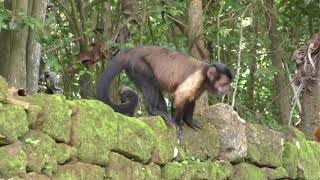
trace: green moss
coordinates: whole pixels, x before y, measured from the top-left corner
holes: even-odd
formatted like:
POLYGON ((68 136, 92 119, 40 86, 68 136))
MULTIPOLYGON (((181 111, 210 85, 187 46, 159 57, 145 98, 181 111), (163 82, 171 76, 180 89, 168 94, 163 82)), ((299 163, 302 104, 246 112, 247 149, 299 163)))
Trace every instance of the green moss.
POLYGON ((282 130, 285 133, 288 143, 285 144, 284 167, 288 173, 290 178, 311 179, 317 179, 320 175, 320 165, 319 158, 320 160, 319 146, 316 142, 308 141, 306 140, 304 134, 296 128, 287 127, 282 130))
POLYGON ((200 131, 196 131, 193 129, 186 126, 183 127, 183 141, 182 143, 186 152, 188 156, 191 156, 204 161, 205 160, 209 159, 214 160, 218 155, 220 147, 220 144, 218 132, 215 127, 207 122, 206 120, 202 119, 203 127, 200 131))
POLYGON ((73 124, 71 132, 71 142, 73 146, 77 148, 78 154, 78 158, 83 161, 94 164, 105 165, 107 164, 110 150, 117 148, 117 141, 118 119, 114 112, 110 107, 99 101, 91 100, 77 100, 75 101, 68 101, 70 106, 73 110, 73 115, 72 119, 73 124))
POLYGON ((261 155, 260 151, 259 151, 257 146, 253 144, 249 143, 247 145, 247 157, 249 160, 249 161, 257 163, 255 162, 259 162, 260 158, 261 160, 261 155))
POLYGON ((152 152, 154 147, 155 136, 153 131, 147 124, 140 120, 136 118, 127 117, 117 113, 117 116, 119 120, 118 133, 118 145, 115 151, 125 155, 127 157, 132 158, 139 162, 146 163, 151 159, 152 152))
POLYGON ((2 147, 0 149, 0 178, 9 178, 15 176, 24 176, 26 172, 27 159, 26 155, 22 149, 21 144, 21 142, 17 141, 16 143, 2 147))
POLYGON ((219 162, 205 161, 206 162, 194 161, 185 161, 181 163, 173 162, 166 164, 162 169, 162 176, 165 180, 182 179, 205 179, 224 180, 229 179, 232 175, 233 170, 232 165, 228 162, 223 161, 219 162))
POLYGON ((39 174, 32 172, 30 173, 29 173, 25 176, 23 178, 16 176, 9 179, 11 180, 50 180, 52 179, 47 176, 39 174))
POLYGON ((247 163, 242 163, 235 166, 234 165, 234 169, 235 167, 233 177, 230 179, 235 180, 267 180, 267 179, 262 171, 262 170, 255 166, 247 163))
POLYGON ((284 144, 283 161, 283 166, 288 174, 289 177, 293 179, 296 179, 298 175, 297 166, 298 168, 298 151, 297 147, 294 144, 287 142, 284 144))
POLYGON ((79 162, 73 162, 75 163, 70 163, 65 165, 59 166, 57 172, 53 175, 52 179, 55 180, 103 180, 105 175, 105 170, 102 168, 96 165, 87 164, 79 162))
POLYGON ((55 154, 55 141, 49 136, 39 131, 30 131, 22 138, 23 146, 23 150, 26 152, 28 161, 27 166, 28 170, 34 172, 38 173, 42 173, 50 176, 57 166, 57 162, 55 154))
POLYGON ((207 179, 211 176, 212 170, 215 170, 211 167, 213 167, 213 163, 209 161, 203 162, 191 161, 187 164, 186 168, 186 172, 184 175, 184 179, 207 179))
POLYGON ((146 167, 143 165, 139 163, 130 160, 119 154, 112 152, 111 151, 109 162, 106 171, 106 175, 107 179, 118 180, 132 179, 137 180, 144 179, 145 177, 146 172, 146 167))
POLYGON ((154 180, 161 179, 161 168, 157 165, 152 163, 146 166, 145 167, 145 178, 143 179, 148 180, 154 180))
POLYGON ((8 84, 2 76, 0 76, 0 101, 4 101, 7 97, 8 93, 8 84))
POLYGON ((55 150, 55 154, 58 164, 62 164, 66 162, 67 161, 69 161, 75 159, 77 155, 77 149, 75 148, 62 143, 58 143, 60 144, 57 144, 55 150))
POLYGON ((282 165, 282 161, 283 145, 284 136, 282 133, 272 130, 260 125, 256 124, 247 124, 246 126, 247 146, 247 158, 250 162, 254 164, 258 164, 262 166, 274 167, 278 167, 282 165), (269 140, 272 139, 272 141, 269 140))
POLYGON ((25 134, 28 130, 28 124, 27 117, 26 113, 24 109, 16 106, 8 105, 4 105, 0 107, 0 145, 3 144, 9 144, 15 142, 18 138, 19 137, 25 134))
POLYGON ((264 173, 267 178, 268 179, 272 179, 270 180, 277 179, 283 179, 288 178, 288 175, 286 171, 283 167, 278 167, 280 168, 272 169, 268 168, 264 168, 262 169, 264 173))
POLYGON ((188 158, 186 153, 183 147, 179 146, 177 148, 178 153, 176 159, 175 157, 175 161, 179 162, 184 161, 188 158))
POLYGON ((298 176, 302 178, 309 179, 316 179, 320 177, 320 167, 319 160, 315 158, 319 157, 319 155, 315 154, 318 152, 316 151, 315 151, 313 147, 314 147, 311 142, 304 139, 302 139, 298 142, 300 143, 300 148, 298 148, 298 156, 301 167, 302 165, 301 171, 298 172, 298 176))
POLYGON ((288 141, 294 144, 298 141, 302 141, 305 140, 305 135, 300 131, 298 129, 291 126, 286 126, 282 128, 281 131, 282 132, 284 133, 286 137, 286 141, 288 141))
POLYGON ((171 161, 174 157, 175 149, 177 152, 178 145, 178 141, 176 137, 176 133, 175 128, 171 128, 167 126, 162 118, 158 116, 153 116, 155 117, 150 117, 142 118, 142 121, 146 123, 154 131, 155 137, 155 147, 152 159, 152 161, 158 164, 164 164, 171 161))
POLYGON ((31 106, 26 110, 27 114, 27 118, 29 123, 29 127, 32 128, 36 128, 37 123, 38 119, 41 115, 41 112, 43 112, 43 110, 40 106, 34 105, 32 106, 31 106))
POLYGON ((186 170, 186 166, 182 164, 175 162, 172 162, 168 163, 163 167, 161 171, 162 175, 162 177, 166 180, 177 180, 181 179, 183 175, 186 170))
MULTIPOLYGON (((38 129, 41 129, 45 133, 46 133, 57 141, 66 143, 70 141, 71 118, 71 111, 64 96, 56 95, 37 94, 37 95, 25 97, 23 99, 31 103, 31 105, 36 105, 42 108, 41 116, 39 116, 37 120, 39 125, 38 129)), ((31 124, 34 120, 30 119, 31 124)), ((32 118, 34 117, 29 117, 32 118)))
POLYGON ((310 146, 313 151, 314 157, 315 155, 315 160, 317 160, 320 165, 320 143, 313 141, 308 141, 309 146, 310 146))
POLYGON ((233 168, 231 164, 232 163, 230 163, 226 161, 222 161, 218 162, 215 162, 212 167, 211 169, 211 173, 210 174, 209 179, 222 180, 228 179, 232 176, 233 172, 233 168))

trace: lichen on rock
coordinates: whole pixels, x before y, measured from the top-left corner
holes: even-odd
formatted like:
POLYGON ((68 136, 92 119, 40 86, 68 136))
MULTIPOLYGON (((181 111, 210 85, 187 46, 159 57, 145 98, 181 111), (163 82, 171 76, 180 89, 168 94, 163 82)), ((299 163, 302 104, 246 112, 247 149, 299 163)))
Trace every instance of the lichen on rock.
POLYGON ((0 101, 3 101, 7 98, 8 94, 8 84, 2 76, 0 76, 0 101))
POLYGON ((267 168, 262 168, 263 173, 264 173, 266 178, 269 180, 283 179, 288 178, 288 175, 286 171, 283 167, 280 167, 275 169, 267 168))
POLYGON ((126 157, 131 158, 143 163, 147 163, 151 158, 152 152, 154 147, 155 139, 155 135, 152 129, 145 123, 137 118, 124 116, 124 115, 117 113, 118 123, 118 132, 117 136, 118 140, 117 147, 113 150, 115 151, 126 156, 126 157))
POLYGON ((74 101, 68 101, 69 104, 73 111, 72 118, 72 127, 70 132, 71 138, 70 142, 78 151, 77 155, 79 159, 87 163, 102 165, 106 165, 109 158, 109 154, 110 150, 115 149, 117 145, 117 141, 118 119, 116 115, 112 109, 108 106, 101 102, 93 100, 76 100, 74 101))
POLYGON ((178 141, 176 136, 176 132, 175 128, 171 128, 167 126, 162 118, 158 116, 155 116, 151 117, 145 117, 140 119, 147 124, 154 132, 155 136, 154 151, 153 149, 152 162, 153 162, 157 164, 164 164, 171 161, 171 160, 175 158, 175 151, 177 151, 179 146, 178 145, 178 141))
POLYGON ((28 130, 28 122, 26 113, 24 109, 23 108, 11 105, 2 105, 4 106, 0 106, 0 145, 13 143, 13 142, 17 141, 18 137, 20 137, 25 134, 28 130))
POLYGON ((27 157, 23 150, 22 149, 22 143, 18 141, 13 144, 1 147, 0 148, 0 178, 8 178, 16 176, 24 176, 26 173, 27 157))
POLYGON ((27 156, 27 169, 30 171, 35 172, 40 174, 43 173, 49 176, 52 175, 53 171, 56 170, 57 166, 57 162, 55 152, 55 141, 49 136, 45 134, 40 131, 34 131, 32 130, 27 133, 22 139, 23 145, 23 149, 25 152, 27 156))
MULTIPOLYGON (((36 105, 43 109, 42 110, 41 114, 37 119, 37 128, 41 130, 46 133, 54 139, 59 142, 67 143, 70 139, 71 119, 71 111, 64 96, 58 95, 52 95, 38 94, 33 96, 21 97, 21 99, 30 103, 30 105, 36 105)), ((34 124, 33 120, 30 119, 30 123, 34 124)))
POLYGON ((219 103, 209 107, 205 110, 204 117, 209 123, 214 125, 218 132, 220 145, 219 155, 218 156, 219 159, 234 162, 240 162, 246 157, 247 153, 247 145, 246 128, 246 124, 244 120, 240 118, 236 111, 234 111, 232 107, 226 104, 219 103))
POLYGON ((162 177, 167 180, 186 179, 205 179, 224 180, 228 179, 231 177, 233 170, 232 165, 228 162, 224 161, 218 162, 207 161, 203 162, 197 161, 185 161, 181 163, 174 162, 168 163, 162 168, 162 177))
POLYGON ((218 156, 220 145, 218 132, 213 124, 209 123, 204 119, 201 118, 203 125, 203 127, 198 131, 186 126, 183 127, 183 137, 182 144, 184 147, 186 151, 187 156, 191 156, 202 160, 214 159, 218 156))
POLYGON ((119 180, 128 179, 161 179, 161 176, 160 167, 154 164, 144 165, 137 162, 132 161, 121 155, 113 152, 110 153, 110 158, 106 171, 106 175, 107 179, 119 180))
POLYGON ((282 164, 282 158, 284 138, 284 134, 267 128, 263 126, 256 124, 252 124, 248 123, 247 125, 246 132, 248 143, 248 151, 247 158, 250 162, 254 164, 258 164, 259 166, 276 167, 280 167, 282 164))
POLYGON ((68 161, 72 161, 72 160, 76 159, 77 155, 77 149, 75 148, 62 143, 58 143, 60 144, 56 144, 55 151, 54 155, 55 154, 58 164, 62 164, 68 161))
POLYGON ((284 145, 283 160, 283 166, 288 174, 288 178, 289 177, 293 179, 296 179, 298 175, 298 151, 297 147, 293 144, 289 142, 286 142, 284 145))
POLYGON ((11 180, 51 180, 51 178, 45 175, 39 174, 32 172, 31 172, 26 175, 27 176, 22 177, 16 176, 9 179, 11 180))
POLYGON ((316 142, 308 141, 302 132, 295 128, 287 127, 282 130, 285 134, 286 138, 289 143, 287 143, 286 156, 286 162, 287 162, 284 166, 288 172, 289 177, 293 177, 298 176, 297 178, 306 179, 317 179, 320 175, 320 149, 319 151, 320 145, 316 142))
POLYGON ((235 168, 234 173, 231 179, 234 180, 267 180, 267 179, 264 174, 262 170, 259 168, 251 164, 245 163, 241 163, 233 167, 235 168))
POLYGON ((80 162, 72 162, 67 164, 59 166, 57 172, 52 176, 52 180, 103 180, 105 175, 105 170, 101 167, 96 165, 88 164, 80 162))

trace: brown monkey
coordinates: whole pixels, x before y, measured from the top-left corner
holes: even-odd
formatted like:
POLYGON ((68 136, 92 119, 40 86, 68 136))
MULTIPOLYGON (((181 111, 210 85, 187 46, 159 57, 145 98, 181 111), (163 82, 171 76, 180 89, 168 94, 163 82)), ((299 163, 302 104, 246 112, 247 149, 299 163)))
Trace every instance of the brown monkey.
POLYGON ((127 106, 120 104, 113 104, 108 96, 109 87, 114 77, 124 70, 137 87, 141 90, 147 103, 147 109, 150 115, 159 115, 165 119, 168 124, 172 126, 176 123, 179 139, 183 130, 181 129, 183 121, 189 126, 193 128, 200 128, 201 126, 198 122, 192 119, 196 99, 206 90, 211 93, 218 95, 222 95, 226 93, 233 78, 233 75, 228 67, 223 64, 215 64, 211 65, 178 52, 163 48, 157 47, 139 47, 121 51, 120 53, 113 58, 97 83, 96 91, 97 99, 102 101, 111 106, 114 110, 123 114, 129 114, 132 110, 132 104, 137 102, 128 102, 127 106), (162 94, 164 91, 174 94, 174 111, 172 119, 167 110, 167 106, 162 94))

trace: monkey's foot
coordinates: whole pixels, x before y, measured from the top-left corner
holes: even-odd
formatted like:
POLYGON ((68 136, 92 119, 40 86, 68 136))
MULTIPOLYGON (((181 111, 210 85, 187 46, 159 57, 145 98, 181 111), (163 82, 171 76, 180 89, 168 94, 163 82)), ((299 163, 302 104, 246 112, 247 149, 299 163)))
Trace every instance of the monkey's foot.
POLYGON ((168 118, 167 117, 166 122, 170 127, 174 127, 175 125, 175 124, 172 118, 168 118))
POLYGON ((197 130, 197 129, 201 129, 203 127, 201 122, 195 119, 190 119, 192 120, 184 120, 185 123, 191 128, 197 130))

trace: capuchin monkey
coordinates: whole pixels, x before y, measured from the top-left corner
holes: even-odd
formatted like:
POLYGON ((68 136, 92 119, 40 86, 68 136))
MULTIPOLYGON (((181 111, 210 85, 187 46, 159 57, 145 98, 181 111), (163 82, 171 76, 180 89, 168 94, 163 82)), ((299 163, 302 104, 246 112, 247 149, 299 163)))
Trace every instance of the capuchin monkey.
POLYGON ((121 86, 120 89, 119 93, 121 106, 123 107, 124 111, 123 115, 124 114, 129 116, 133 116, 136 108, 138 104, 138 97, 134 92, 130 90, 130 88, 126 86, 121 86))
POLYGON ((177 130, 178 138, 181 139, 182 133, 182 126, 184 121, 190 127, 196 129, 201 128, 201 124, 197 121, 193 119, 193 113, 195 106, 195 102, 205 90, 216 95, 224 95, 228 90, 233 79, 233 75, 230 69, 225 64, 208 64, 202 61, 197 60, 194 58, 175 51, 159 47, 138 47, 124 50, 120 52, 113 58, 100 78, 97 82, 96 91, 97 99, 104 102, 113 108, 117 112, 127 115, 132 115, 137 103, 137 95, 133 92, 129 90, 123 92, 122 95, 130 94, 130 98, 126 98, 133 100, 122 104, 116 104, 112 103, 109 97, 109 88, 113 79, 124 69, 129 78, 138 88, 142 93, 147 103, 147 110, 149 114, 161 116, 170 126, 177 125, 177 130), (173 107, 174 111, 171 117, 168 112, 166 103, 164 98, 162 92, 168 92, 174 95, 174 100, 173 107))

